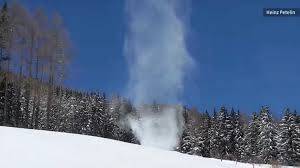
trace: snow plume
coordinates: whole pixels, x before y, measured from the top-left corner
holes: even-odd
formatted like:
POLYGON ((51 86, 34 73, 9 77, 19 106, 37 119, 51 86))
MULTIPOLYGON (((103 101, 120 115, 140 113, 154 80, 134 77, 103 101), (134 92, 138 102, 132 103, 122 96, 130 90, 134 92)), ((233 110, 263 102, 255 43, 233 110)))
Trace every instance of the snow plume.
MULTIPOLYGON (((153 103, 155 101, 166 104, 168 103, 179 104, 179 100, 184 88, 184 78, 188 68, 194 63, 186 48, 185 38, 186 32, 186 23, 184 17, 180 16, 182 13, 181 3, 176 0, 126 0, 126 11, 128 15, 128 29, 126 34, 125 47, 125 56, 127 57, 129 65, 129 72, 128 95, 137 107, 147 104, 153 103)), ((129 124, 142 145, 147 145, 167 149, 173 149, 178 144, 178 140, 182 132, 182 109, 178 110, 175 106, 162 109, 159 115, 155 115, 151 110, 142 107, 139 111, 139 119, 129 119, 129 124)))
POLYGON ((163 149, 172 150, 178 145, 179 139, 182 133, 183 124, 184 126, 182 115, 182 108, 178 107, 167 107, 163 109, 157 114, 156 114, 150 109, 143 108, 143 111, 140 112, 140 118, 129 118, 129 124, 135 135, 138 139, 142 145, 156 147, 163 149))

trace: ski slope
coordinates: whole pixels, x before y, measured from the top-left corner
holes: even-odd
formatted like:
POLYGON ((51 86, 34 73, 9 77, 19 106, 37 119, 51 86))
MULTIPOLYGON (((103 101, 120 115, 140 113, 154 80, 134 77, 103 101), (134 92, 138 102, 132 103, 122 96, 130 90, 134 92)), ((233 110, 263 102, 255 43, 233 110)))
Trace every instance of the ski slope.
MULTIPOLYGON (((37 130, 24 129, 4 127, 0 127, 0 167, 5 168, 235 168, 253 168, 253 165, 249 164, 213 159, 187 155, 172 151, 166 151, 158 149, 111 140, 103 138, 88 136, 37 130)), ((266 165, 256 165, 254 166, 263 168, 272 166, 266 165)))

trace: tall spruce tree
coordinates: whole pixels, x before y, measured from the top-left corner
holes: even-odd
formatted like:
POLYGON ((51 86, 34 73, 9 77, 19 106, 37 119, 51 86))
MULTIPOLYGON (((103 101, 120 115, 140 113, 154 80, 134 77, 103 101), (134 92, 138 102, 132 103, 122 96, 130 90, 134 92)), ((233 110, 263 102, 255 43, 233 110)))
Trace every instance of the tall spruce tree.
POLYGON ((208 112, 206 111, 203 116, 203 120, 201 126, 201 133, 200 137, 203 143, 203 148, 201 152, 201 156, 206 157, 210 157, 210 141, 209 132, 211 125, 211 118, 208 112))
POLYGON ((197 142, 198 142, 199 132, 199 131, 195 125, 192 124, 195 124, 189 121, 188 121, 186 125, 185 129, 182 136, 182 139, 179 151, 183 153, 185 153, 193 155, 197 155, 199 154, 199 150, 197 142))
POLYGON ((275 138, 276 136, 276 132, 272 117, 268 106, 263 106, 260 112, 259 121, 259 126, 258 145, 259 151, 258 156, 261 162, 264 163, 272 163, 276 161, 277 152, 276 147, 276 142, 275 138))
POLYGON ((217 152, 217 158, 221 159, 221 160, 225 158, 228 153, 228 146, 227 141, 228 143, 227 137, 228 134, 226 128, 227 128, 226 125, 227 109, 225 107, 221 107, 219 114, 218 112, 217 121, 217 128, 216 132, 217 140, 216 142, 218 154, 217 152))
POLYGON ((291 127, 293 121, 290 120, 292 119, 291 116, 292 115, 289 110, 290 109, 287 109, 279 125, 278 134, 278 140, 277 144, 278 152, 278 158, 280 163, 282 164, 289 165, 293 165, 293 161, 292 157, 293 153, 292 142, 292 131, 293 131, 291 127))
POLYGON ((225 118, 225 143, 226 159, 232 160, 234 159, 235 147, 235 132, 234 128, 235 120, 234 122, 235 116, 235 112, 233 108, 232 109, 230 114, 226 113, 225 118))
POLYGON ((217 115, 218 115, 215 109, 214 109, 212 118, 211 119, 211 125, 209 131, 209 135, 210 139, 209 140, 210 156, 215 158, 218 156, 219 150, 218 152, 219 144, 220 140, 218 134, 218 126, 217 115))
POLYGON ((258 143, 259 125, 259 120, 258 116, 254 113, 252 116, 252 118, 248 125, 248 126, 246 129, 244 139, 243 137, 244 150, 241 155, 243 161, 253 163, 257 162, 258 152, 258 143))
POLYGON ((234 125, 234 139, 233 137, 234 145, 234 150, 235 148, 233 155, 234 155, 234 159, 239 161, 240 159, 241 161, 241 156, 245 149, 244 146, 243 137, 244 139, 244 130, 243 125, 241 118, 240 111, 238 111, 234 113, 234 117, 233 121, 234 125))
POLYGON ((298 113, 296 111, 292 114, 291 114, 290 118, 291 136, 292 153, 291 155, 293 162, 294 160, 294 165, 299 166, 300 166, 300 116, 296 114, 298 113))

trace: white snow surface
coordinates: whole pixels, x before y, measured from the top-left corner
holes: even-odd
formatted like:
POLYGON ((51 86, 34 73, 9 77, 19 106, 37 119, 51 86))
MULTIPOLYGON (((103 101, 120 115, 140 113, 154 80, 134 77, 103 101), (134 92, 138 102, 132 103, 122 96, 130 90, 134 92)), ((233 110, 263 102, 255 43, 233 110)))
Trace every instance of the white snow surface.
MULTIPOLYGON (((154 148, 141 146, 103 138, 82 135, 36 130, 25 129, 5 127, 0 127, 0 164, 2 168, 235 168, 253 168, 252 164, 239 163, 233 161, 221 160, 183 154, 173 151, 167 151, 154 148)), ((268 165, 254 165, 254 167, 259 167, 263 168, 272 166, 268 165)))

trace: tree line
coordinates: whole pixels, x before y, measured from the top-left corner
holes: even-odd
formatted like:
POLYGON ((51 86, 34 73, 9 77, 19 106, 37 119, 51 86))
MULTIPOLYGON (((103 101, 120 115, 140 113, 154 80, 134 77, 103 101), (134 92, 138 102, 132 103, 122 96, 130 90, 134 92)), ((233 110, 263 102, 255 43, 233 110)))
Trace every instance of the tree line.
POLYGON ((296 111, 292 112, 288 109, 284 110, 284 115, 280 121, 276 121, 272 116, 268 106, 263 106, 259 112, 260 113, 253 113, 250 120, 238 111, 231 109, 231 111, 224 107, 222 107, 218 112, 214 111, 211 117, 208 112, 200 113, 195 110, 189 111, 188 115, 185 116, 186 120, 186 128, 183 134, 181 143, 177 149, 178 151, 189 154, 215 158, 232 160, 253 163, 281 164, 284 165, 300 165, 300 117, 296 111))
MULTIPOLYGON (((127 99, 119 96, 113 96, 109 99, 104 92, 83 92, 62 87, 62 80, 66 74, 66 66, 69 61, 72 49, 62 19, 57 13, 49 18, 41 8, 31 13, 19 3, 14 3, 9 6, 5 3, 0 11, 0 125, 24 128, 39 129, 89 135, 109 138, 131 143, 139 143, 125 121, 128 115, 135 115, 137 110, 127 99)), ((229 112, 224 106, 218 112, 214 111, 211 116, 208 112, 201 113, 194 109, 185 108, 184 112, 185 126, 181 141, 176 150, 183 153, 208 157, 255 163, 277 163, 288 165, 300 165, 300 119, 298 114, 287 109, 281 121, 276 121, 272 116, 268 107, 264 105, 258 114, 253 114, 250 120, 241 113, 233 109, 229 112)), ((154 103, 153 108, 159 113, 159 104, 154 103)))
POLYGON ((79 134, 89 135, 113 139, 133 143, 137 143, 133 134, 129 128, 124 125, 121 125, 120 121, 124 119, 125 113, 131 111, 131 104, 126 100, 118 96, 116 96, 110 100, 107 99, 104 93, 96 92, 85 93, 64 88, 57 86, 51 92, 53 99, 50 106, 48 106, 48 102, 49 86, 42 83, 37 84, 41 88, 39 94, 39 99, 35 99, 36 94, 32 94, 28 97, 26 97, 26 93, 27 93, 25 84, 21 85, 21 89, 17 82, 9 82, 6 89, 5 86, 5 81, 0 82, 0 126, 7 126, 23 128, 38 129, 79 134), (3 114, 4 106, 4 90, 7 90, 7 112, 3 114))

